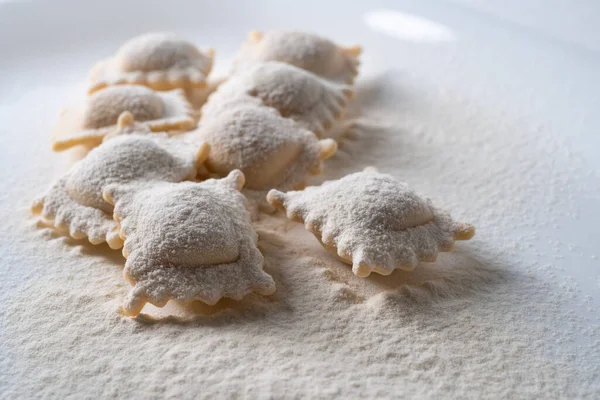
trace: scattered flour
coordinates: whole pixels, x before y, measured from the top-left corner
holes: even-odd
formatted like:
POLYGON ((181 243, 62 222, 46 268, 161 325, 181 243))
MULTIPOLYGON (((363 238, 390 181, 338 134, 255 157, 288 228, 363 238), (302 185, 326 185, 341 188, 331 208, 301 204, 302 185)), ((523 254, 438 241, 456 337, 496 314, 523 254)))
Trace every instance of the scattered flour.
POLYGON ((399 79, 385 74, 360 78, 351 116, 360 111, 360 118, 321 179, 335 179, 373 164, 454 213, 459 220, 468 219, 479 229, 477 237, 411 272, 397 271, 388 276, 354 277, 350 268, 327 253, 303 226, 278 216, 263 215, 255 224, 266 263, 265 271, 273 277, 278 291, 271 296, 250 295, 240 302, 225 299, 213 306, 195 304, 186 308, 170 303, 160 311, 148 305, 136 321, 115 312, 130 287, 121 277, 124 260, 117 251, 58 236, 31 223, 27 224, 29 200, 55 176, 67 157, 52 154, 39 138, 52 122, 71 87, 39 87, 15 103, 0 109, 0 117, 21 130, 19 135, 0 134, 0 147, 11 156, 1 158, 4 188, 0 193, 3 216, 0 280, 3 286, 0 296, 0 389, 4 398, 55 397, 210 398, 237 397, 360 398, 598 398, 600 349, 596 302, 582 296, 576 283, 561 268, 568 268, 568 238, 551 241, 546 232, 560 229, 564 215, 577 216, 576 197, 588 195, 577 176, 587 173, 575 151, 542 124, 531 124, 526 111, 499 99, 492 90, 490 105, 484 105, 440 82, 433 89, 417 76, 401 75, 399 79), (550 243, 551 253, 541 252, 541 243, 550 243), (52 97, 57 104, 43 102, 52 97))

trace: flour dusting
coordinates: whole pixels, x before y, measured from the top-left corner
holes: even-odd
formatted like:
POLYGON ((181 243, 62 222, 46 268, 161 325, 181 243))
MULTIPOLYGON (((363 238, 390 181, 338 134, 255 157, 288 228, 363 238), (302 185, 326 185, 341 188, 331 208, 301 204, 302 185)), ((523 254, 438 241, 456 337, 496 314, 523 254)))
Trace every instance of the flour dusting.
MULTIPOLYGON (((19 135, 0 135, 0 147, 19 157, 2 157, 3 190, 0 194, 3 216, 0 279, 2 283, 0 317, 0 386, 4 398, 56 397, 209 398, 361 398, 597 398, 600 392, 600 334, 594 300, 584 296, 577 282, 569 274, 567 256, 586 252, 572 243, 563 229, 565 218, 578 218, 577 197, 590 198, 595 194, 577 178, 588 173, 577 150, 521 104, 509 102, 492 89, 476 99, 446 81, 430 81, 405 71, 401 74, 367 74, 359 80, 349 115, 357 121, 323 176, 313 178, 312 184, 341 177, 371 164, 403 181, 457 218, 472 221, 479 234, 452 253, 439 254, 437 262, 421 264, 412 272, 397 270, 388 276, 354 277, 350 268, 328 253, 303 226, 276 215, 262 215, 254 224, 265 261, 265 272, 272 276, 278 289, 271 297, 252 293, 241 301, 223 299, 214 305, 169 303, 163 310, 148 305, 135 321, 116 312, 130 285, 122 279, 124 258, 115 250, 60 236, 28 220, 28 201, 63 170, 67 158, 51 153, 39 134, 46 132, 74 87, 40 86, 0 109, 0 118, 18 128, 19 135)), ((416 60, 410 69, 418 71, 416 60)))

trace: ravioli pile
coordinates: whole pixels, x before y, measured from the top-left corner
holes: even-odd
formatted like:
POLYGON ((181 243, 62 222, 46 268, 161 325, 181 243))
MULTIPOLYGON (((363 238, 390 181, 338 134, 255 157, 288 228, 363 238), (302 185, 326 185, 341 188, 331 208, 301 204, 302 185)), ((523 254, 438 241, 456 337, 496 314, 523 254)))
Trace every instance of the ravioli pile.
POLYGON ((61 115, 52 136, 53 150, 60 151, 83 144, 92 150, 33 203, 32 210, 47 225, 76 239, 88 239, 91 244, 107 243, 112 249, 122 249, 125 260, 124 277, 133 285, 122 306, 125 315, 137 316, 147 302, 161 308, 170 300, 216 303, 224 296, 238 300, 252 292, 270 296, 275 290, 275 282, 263 269, 263 261, 242 188, 263 192, 272 205, 287 212, 289 218, 299 221, 343 261, 352 264, 355 275, 363 277, 373 272, 387 275, 397 268, 413 269, 419 261, 434 261, 438 251, 450 251, 455 240, 469 239, 475 232, 471 225, 458 223, 391 177, 371 170, 305 189, 309 176, 321 173, 324 161, 336 152, 338 143, 326 136, 330 128, 341 119, 353 93, 352 83, 357 74, 359 47, 344 48, 318 36, 299 32, 252 32, 235 59, 230 75, 209 97, 201 110, 194 109, 188 99, 205 87, 212 68, 214 50, 200 51, 196 46, 172 34, 154 33, 133 38, 120 48, 114 57, 98 62, 90 74, 89 95, 83 105, 65 110, 61 115))

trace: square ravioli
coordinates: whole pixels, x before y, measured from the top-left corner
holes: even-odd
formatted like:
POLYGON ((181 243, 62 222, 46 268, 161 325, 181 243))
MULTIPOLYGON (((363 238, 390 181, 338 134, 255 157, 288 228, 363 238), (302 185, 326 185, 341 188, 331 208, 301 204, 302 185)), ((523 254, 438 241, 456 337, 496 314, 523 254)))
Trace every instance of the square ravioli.
POLYGON ((122 85, 105 89, 95 93, 88 97, 82 106, 65 110, 61 115, 57 124, 54 129, 52 139, 52 148, 56 151, 62 151, 74 146, 81 144, 93 146, 100 144, 105 136, 112 134, 117 130, 119 117, 126 112, 131 113, 140 126, 144 126, 155 132, 179 132, 193 129, 197 123, 197 117, 182 91, 178 89, 166 92, 158 92, 143 86, 135 85, 122 85))
POLYGON ((307 129, 320 136, 338 120, 342 115, 354 93, 349 85, 333 83, 307 71, 285 63, 271 61, 257 64, 245 70, 237 72, 218 88, 202 111, 202 117, 207 118, 216 115, 231 102, 239 101, 244 96, 250 96, 258 98, 262 104, 274 108, 284 117, 292 119, 307 129))
POLYGON ((114 206, 114 216, 119 221, 121 236, 124 240, 123 254, 127 259, 123 275, 133 286, 124 302, 123 310, 126 315, 137 316, 147 302, 162 308, 170 300, 189 302, 199 300, 212 305, 224 296, 239 300, 253 291, 266 296, 275 292, 275 284, 271 276, 263 271, 263 257, 257 247, 257 236, 250 223, 250 215, 245 206, 245 197, 239 192, 244 183, 244 175, 239 171, 232 171, 226 178, 195 182, 172 183, 168 182, 141 183, 137 185, 109 185, 104 192, 104 198, 114 206))
POLYGON ((353 274, 363 278, 373 272, 388 276, 394 269, 413 270, 420 261, 434 262, 439 251, 453 251, 455 240, 467 240, 474 236, 475 230, 471 224, 455 222, 448 213, 434 207, 430 201, 419 196, 405 184, 397 181, 391 175, 379 173, 369 167, 365 171, 348 175, 338 180, 324 182, 321 186, 309 187, 302 191, 293 191, 285 193, 275 190, 269 192, 267 198, 272 205, 286 212, 288 218, 304 223, 305 227, 329 250, 344 262, 352 265, 353 274))
POLYGON ((170 140, 166 134, 149 136, 132 134, 113 138, 94 149, 82 160, 78 162, 62 177, 52 184, 48 191, 33 203, 32 212, 42 218, 46 223, 76 239, 87 238, 93 244, 98 244, 106 241, 111 248, 120 248, 123 244, 117 233, 117 226, 112 217, 112 205, 103 200, 102 193, 107 185, 116 183, 124 185, 136 182, 153 180, 177 182, 195 178, 198 168, 208 157, 209 146, 203 143, 193 144, 181 141, 170 140))
POLYGON ((90 85, 89 92, 92 93, 109 86, 128 84, 140 84, 156 90, 163 90, 201 88, 206 85, 206 79, 212 69, 214 54, 212 48, 203 53, 193 44, 172 33, 149 33, 132 38, 123 44, 114 57, 98 62, 92 69, 90 76, 90 85))
POLYGON ((319 140, 313 133, 302 128, 292 120, 283 117, 274 109, 265 106, 241 103, 223 112, 216 117, 202 123, 200 128, 193 134, 200 140, 211 145, 211 151, 205 165, 208 171, 218 176, 223 176, 235 169, 239 169, 246 175, 246 189, 263 190, 273 188, 297 188, 305 186, 308 176, 320 173, 322 168, 322 161, 332 156, 337 149, 337 143, 331 139, 319 140))
POLYGON ((234 71, 246 69, 250 65, 270 61, 278 61, 290 64, 308 71, 326 79, 342 83, 352 83, 358 72, 359 56, 362 50, 358 45, 346 48, 337 45, 328 39, 309 33, 289 31, 273 31, 265 33, 253 30, 236 56, 234 63, 234 71))

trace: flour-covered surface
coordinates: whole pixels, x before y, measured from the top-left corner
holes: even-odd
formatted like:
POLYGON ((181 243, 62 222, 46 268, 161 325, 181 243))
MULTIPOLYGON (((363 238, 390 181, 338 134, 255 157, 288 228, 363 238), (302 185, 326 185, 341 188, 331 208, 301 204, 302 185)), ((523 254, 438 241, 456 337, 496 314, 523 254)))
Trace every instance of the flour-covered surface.
MULTIPOLYGON (((419 265, 413 272, 396 271, 388 276, 354 277, 350 267, 330 256, 303 226, 278 216, 262 215, 255 225, 266 263, 264 270, 274 278, 278 290, 271 296, 252 295, 241 302, 225 300, 212 307, 199 304, 185 308, 170 304, 160 310, 146 306, 138 320, 123 317, 116 311, 130 287, 122 278, 123 259, 119 252, 56 236, 35 224, 27 209, 32 199, 71 164, 79 149, 56 155, 50 151, 49 133, 61 107, 85 92, 86 69, 99 57, 91 50, 111 40, 105 54, 134 33, 129 23, 122 31, 86 30, 72 44, 86 56, 66 55, 53 41, 36 56, 52 53, 63 69, 49 70, 54 63, 31 58, 32 49, 12 53, 24 59, 0 76, 0 156, 2 224, 0 246, 0 392, 4 398, 89 398, 306 397, 553 398, 596 398, 600 396, 599 291, 597 226, 600 195, 597 132, 600 121, 593 94, 600 92, 597 57, 562 42, 518 30, 480 14, 469 14, 438 0, 435 11, 408 1, 396 4, 397 9, 433 19, 456 31, 459 42, 437 46, 399 42, 369 31, 359 20, 367 4, 343 2, 332 12, 306 14, 307 2, 269 8, 270 12, 251 14, 267 3, 188 12, 161 10, 160 18, 141 20, 139 30, 168 29, 159 22, 169 18, 186 27, 190 41, 214 45, 223 61, 232 56, 250 28, 279 28, 286 24, 318 32, 340 43, 360 43, 365 51, 350 114, 361 117, 317 182, 337 178, 372 165, 406 183, 460 220, 472 222, 479 230, 471 241, 458 243, 456 252, 440 254, 436 263, 419 265), (228 20, 230 24, 195 32, 205 11, 215 21, 228 20)), ((37 13, 51 22, 61 15, 43 3, 35 3, 37 13)), ((115 22, 115 14, 96 8, 93 17, 115 22)), ((139 9, 125 3, 121 15, 133 17, 139 9)), ((73 5, 73 14, 91 6, 73 5)), ((50 26, 47 37, 61 38, 50 26)))

